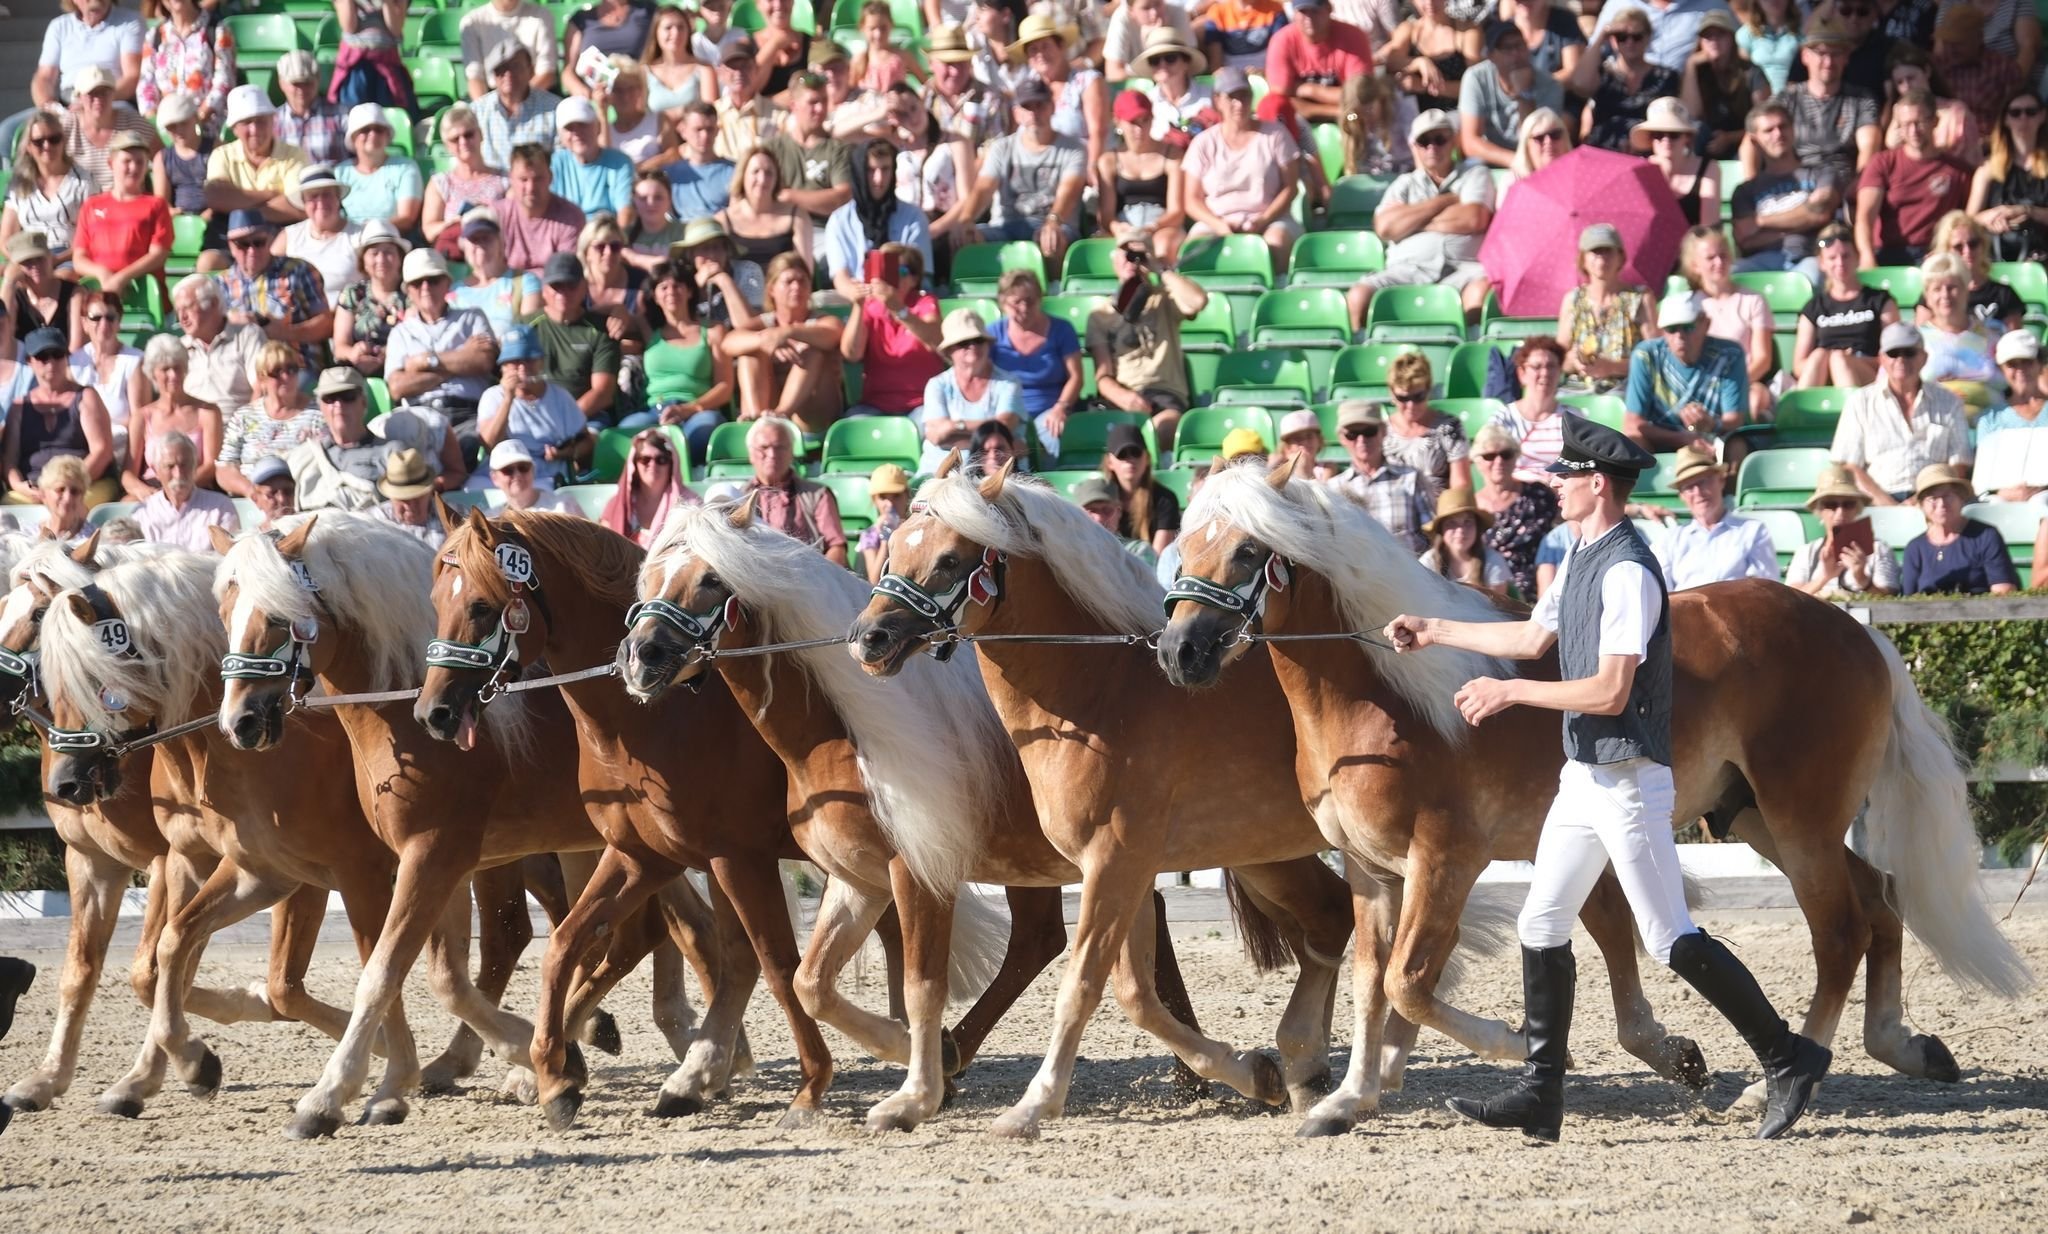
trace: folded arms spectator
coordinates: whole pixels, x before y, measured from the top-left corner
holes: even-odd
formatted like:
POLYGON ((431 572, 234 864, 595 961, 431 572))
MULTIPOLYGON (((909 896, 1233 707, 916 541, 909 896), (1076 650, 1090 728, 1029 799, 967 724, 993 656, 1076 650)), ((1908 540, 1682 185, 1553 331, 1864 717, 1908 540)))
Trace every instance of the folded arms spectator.
POLYGON ((1477 257, 1493 218, 1495 197, 1492 178, 1485 165, 1476 160, 1459 161, 1455 151, 1451 116, 1438 109, 1419 114, 1408 131, 1416 169, 1396 179, 1375 209, 1373 229, 1387 245, 1387 267, 1360 280, 1346 295, 1353 329, 1363 329, 1373 294, 1385 287, 1438 283, 1458 289, 1469 319, 1477 317, 1492 287, 1477 257))
POLYGON ((1965 465, 1970 457, 1968 424, 1961 399, 1939 385, 1921 380, 1926 358, 1920 329, 1900 321, 1884 328, 1881 338, 1880 377, 1872 383, 1855 390, 1846 401, 1830 450, 1833 460, 1849 469, 1858 488, 1876 505, 1897 505, 1911 497, 1920 470, 1935 464, 1965 465))

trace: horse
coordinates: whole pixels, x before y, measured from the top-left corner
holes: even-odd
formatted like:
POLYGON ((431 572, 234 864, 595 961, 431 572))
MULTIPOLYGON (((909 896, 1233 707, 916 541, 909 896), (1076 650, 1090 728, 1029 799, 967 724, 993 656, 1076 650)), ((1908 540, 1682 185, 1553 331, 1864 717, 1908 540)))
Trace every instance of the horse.
MULTIPOLYGON (((183 827, 165 833, 150 791, 129 791, 79 807, 50 795, 43 804, 64 847, 72 913, 52 1035, 43 1062, 8 1089, 3 1100, 12 1111, 41 1112, 66 1093, 75 1075, 81 1037, 117 921, 123 892, 135 872, 147 872, 147 895, 129 984, 144 1007, 152 1005, 157 982, 157 943, 165 920, 182 908, 213 869, 219 856, 183 827)), ((157 546, 103 544, 96 533, 76 546, 21 536, 0 536, 10 587, 0 613, 0 707, 45 706, 37 664, 41 619, 50 600, 61 591, 88 585, 100 567, 151 555, 157 546)), ((269 973, 263 986, 244 989, 191 988, 186 1001, 192 1011, 218 1023, 294 1019, 338 1032, 346 1014, 310 996, 302 984, 326 909, 326 891, 310 889, 287 898, 273 916, 269 973)), ((168 1059, 147 1040, 134 1068, 103 1093, 97 1107, 104 1113, 135 1118, 161 1086, 168 1059)), ((135 781, 147 790, 153 778, 150 751, 137 755, 135 781)), ((40 760, 46 773, 52 756, 45 736, 40 760)))
MULTIPOLYGON (((467 896, 458 896, 476 870, 537 853, 583 851, 601 846, 575 784, 575 729, 560 699, 543 696, 497 708, 474 755, 435 740, 413 722, 403 702, 351 702, 333 708, 348 739, 357 795, 382 850, 364 860, 396 859, 390 907, 364 968, 348 1025, 318 1084, 303 1097, 286 1131, 296 1139, 332 1135, 365 1079, 372 1037, 415 959, 431 940, 429 985, 515 1072, 509 1079, 522 1090, 530 1080, 532 1026, 474 989, 464 970, 470 923, 467 896)), ((226 625, 234 670, 221 695, 219 725, 237 750, 270 750, 283 741, 286 720, 309 679, 331 695, 386 691, 419 680, 435 619, 429 596, 433 551, 413 536, 380 519, 332 511, 284 520, 278 532, 215 538, 224 555, 213 582, 218 614, 226 625)), ((717 934, 708 906, 680 879, 663 890, 662 907, 688 952, 717 934)), ((653 930, 622 931, 610 958, 631 967, 641 956, 621 956, 616 945, 653 945, 653 930)), ((566 1050, 570 1069, 583 1071, 581 1052, 573 1043, 566 1050)), ((682 1059, 691 1042, 671 1037, 671 1046, 682 1059)))
MULTIPOLYGON (((1358 1043, 1374 1040, 1373 1012, 1384 1004, 1491 1057, 1512 1057, 1506 1025, 1476 1021, 1437 1000, 1434 985, 1460 905, 1489 857, 1531 857, 1563 758, 1554 716, 1516 707, 1469 728, 1453 705, 1454 692, 1471 677, 1515 675, 1516 666, 1448 648, 1402 656, 1372 634, 1401 612, 1473 621, 1511 620, 1516 614, 1424 568, 1357 503, 1282 466, 1241 466, 1212 473, 1184 520, 1182 571, 1157 658, 1175 684, 1208 689, 1249 652, 1245 634, 1281 636, 1268 647, 1300 741, 1299 784, 1328 840, 1362 862, 1404 874, 1408 895, 1371 905, 1374 946, 1357 949, 1358 1043)), ((2028 983, 2027 965, 1992 922, 1976 891, 1978 852, 1961 771, 1943 723, 1925 706, 1891 641, 1837 609, 1772 581, 1748 580, 1685 590, 1669 597, 1674 665, 1673 745, 1678 819, 1706 818, 1747 841, 1788 875, 1812 937, 1819 977, 1802 1032, 1830 1045, 1859 959, 1867 959, 1865 1046, 1872 1057, 1905 1074, 1954 1083, 1960 1070, 1938 1037, 1914 1034, 1902 1019, 1902 926, 1912 929, 1959 982, 2011 997, 2028 983), (1870 861, 1846 847, 1845 834, 1866 801, 1870 861), (1812 724, 1812 699, 1826 699, 1835 723, 1812 724)), ((1338 1131, 1377 1097, 1355 1044, 1352 1075, 1319 1116, 1338 1131)), ((1555 655, 1521 669, 1556 679, 1555 655)))

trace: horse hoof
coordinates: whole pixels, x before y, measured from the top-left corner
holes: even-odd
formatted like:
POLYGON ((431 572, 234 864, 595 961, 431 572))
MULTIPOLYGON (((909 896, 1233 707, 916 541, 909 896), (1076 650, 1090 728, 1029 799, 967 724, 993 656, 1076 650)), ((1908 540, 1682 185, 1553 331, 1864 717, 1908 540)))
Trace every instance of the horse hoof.
POLYGON ((39 1113, 48 1109, 48 1102, 31 1095, 8 1094, 5 1098, 0 1098, 0 1103, 14 1113, 39 1113))
POLYGON ((1669 1075, 1671 1079, 1695 1091, 1705 1089, 1712 1079, 1702 1052, 1696 1043, 1687 1038, 1672 1038, 1670 1044, 1678 1056, 1669 1075))
POLYGON ((1036 1119, 1027 1114, 1012 1110, 997 1119, 990 1127, 991 1134, 1001 1138, 1034 1141, 1040 1139, 1040 1129, 1036 1119))
POLYGON ((590 1075, 585 1058, 579 1046, 571 1041, 565 1048, 565 1056, 562 1071, 565 1078, 571 1082, 580 1085, 587 1083, 590 1075))
POLYGON ((866 1120, 866 1129, 872 1133, 911 1132, 917 1128, 921 1120, 912 1117, 905 1111, 886 1111, 871 1111, 866 1120))
POLYGON ((551 1131, 564 1132, 573 1126, 583 1101, 582 1093, 575 1089, 570 1089, 542 1103, 543 1114, 551 1131))
POLYGON ((210 1048, 202 1046, 204 1052, 186 1083, 187 1090, 190 1095, 201 1100, 209 1100, 216 1095, 222 1083, 223 1071, 220 1057, 210 1048))
POLYGON ((705 1101, 696 1095, 677 1095, 662 1093, 650 1113, 652 1117, 663 1119, 671 1119, 695 1116, 707 1108, 705 1101))
POLYGON ((594 1048, 607 1055, 615 1057, 621 1054, 623 1045, 622 1036, 616 1019, 610 1012, 600 1009, 594 1013, 586 1040, 594 1048))
POLYGON ((941 1039, 942 1051, 942 1075, 948 1077, 956 1076, 965 1069, 966 1063, 962 1056, 957 1043, 950 1029, 942 1029, 941 1039))
POLYGON ((284 1130, 287 1138, 301 1141, 332 1137, 337 1133, 341 1121, 339 1117, 323 1113, 309 1114, 296 1114, 284 1130))
POLYGON ((778 1129, 785 1131, 795 1131, 807 1129, 815 1126, 823 1120, 823 1111, 813 1107, 792 1107, 785 1111, 778 1122, 778 1129))
POLYGON ((1354 1124, 1350 1120, 1334 1117, 1312 1117, 1305 1120, 1297 1129, 1296 1134, 1297 1138, 1326 1138, 1347 1135, 1352 1129, 1354 1124))
POLYGON ((1245 1056, 1252 1072, 1253 1092, 1249 1095, 1254 1099, 1268 1106, 1277 1107, 1287 1103, 1287 1094, 1283 1075, 1276 1061, 1261 1053, 1253 1052, 1245 1056))
POLYGON ((131 1119, 139 1118, 143 1111, 144 1104, 139 1098, 125 1095, 106 1094, 101 1097, 98 1103, 98 1107, 101 1113, 122 1118, 131 1119))
POLYGON ((362 1124, 366 1126, 393 1126, 402 1124, 406 1119, 408 1111, 403 1102, 374 1103, 366 1109, 362 1124))
POLYGON ((1923 1077, 1942 1083, 1958 1083, 1961 1078, 1960 1069, 1952 1053, 1939 1038, 1931 1035, 1914 1035, 1908 1044, 1919 1049, 1924 1059, 1923 1077))

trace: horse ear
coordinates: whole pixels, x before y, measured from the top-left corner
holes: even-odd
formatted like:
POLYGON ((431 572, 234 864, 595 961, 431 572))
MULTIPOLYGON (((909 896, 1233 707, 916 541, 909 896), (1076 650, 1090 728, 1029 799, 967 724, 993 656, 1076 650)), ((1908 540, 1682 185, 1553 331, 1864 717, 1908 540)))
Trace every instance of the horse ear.
POLYGON ((101 533, 97 527, 86 539, 75 547, 69 555, 75 563, 84 566, 90 566, 94 563, 101 533))
POLYGON ((73 617, 85 625, 90 626, 98 619, 92 604, 82 593, 74 590, 67 593, 63 598, 73 617))
POLYGON ((481 507, 471 506, 468 511, 464 522, 486 547, 494 544, 493 530, 481 507))
POLYGON ((437 492, 433 497, 434 507, 444 535, 451 534, 461 523, 461 518, 437 492))
POLYGON ((235 542, 235 538, 223 528, 217 525, 209 525, 209 537, 211 546, 215 552, 224 556, 231 550, 235 542))
POLYGON ((278 540, 276 548, 280 554, 287 557, 296 557, 302 554, 318 516, 318 514, 310 516, 278 540))
POLYGON ((1011 459, 999 469, 985 477, 978 487, 978 491, 983 500, 992 503, 1000 497, 1006 483, 1016 466, 1016 459, 1011 459))
POLYGON ((759 490, 752 490, 731 507, 727 517, 728 525, 735 530, 745 531, 752 526, 756 512, 756 500, 759 490))
POLYGON ((1299 460, 1297 456, 1289 455, 1273 463, 1270 467, 1265 478, 1268 485, 1276 491, 1283 490, 1293 478, 1299 460))
POLYGON ((947 453, 934 472, 935 478, 943 478, 949 475, 957 469, 962 459, 961 451, 957 448, 951 448, 947 453))

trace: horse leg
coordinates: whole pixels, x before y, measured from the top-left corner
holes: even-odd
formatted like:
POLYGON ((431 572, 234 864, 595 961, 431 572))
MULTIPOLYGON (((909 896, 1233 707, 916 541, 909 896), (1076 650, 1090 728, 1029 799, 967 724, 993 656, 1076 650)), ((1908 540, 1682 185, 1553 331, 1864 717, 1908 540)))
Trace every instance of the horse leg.
POLYGON ((779 1125, 786 1130, 809 1125, 820 1116, 823 1096, 830 1086, 834 1064, 816 1021, 806 1014, 797 996, 794 981, 799 958, 783 896, 778 867, 774 861, 742 861, 722 858, 713 860, 713 874, 731 898, 733 908, 754 947, 772 994, 783 1008, 795 1041, 803 1082, 779 1125))
POLYGON ((1417 841, 1411 844, 1406 882, 1385 985, 1394 1011, 1418 1026, 1431 1028, 1461 1043, 1484 1059, 1520 1060, 1527 1057, 1526 1038, 1501 1020, 1483 1018, 1453 1007, 1437 996, 1437 986, 1458 936, 1460 915, 1486 857, 1482 850, 1441 855, 1418 832, 1417 841))
POLYGON ((717 923, 711 908, 683 872, 659 890, 656 901, 657 922, 664 930, 653 946, 652 997, 651 1012, 657 1028, 663 1034, 678 1062, 685 1060, 695 1039, 696 1012, 689 997, 688 970, 694 964, 708 1000, 724 981, 724 958, 717 941, 717 923), (677 941, 678 936, 687 940, 687 946, 677 941))
MULTIPOLYGON (((406 1018, 402 994, 394 996, 384 1017, 381 1033, 387 1063, 378 1087, 366 1104, 364 1120, 368 1125, 390 1125, 403 1122, 409 1112, 408 1097, 421 1086, 421 1073, 414 1039, 406 1018)), ((360 961, 367 966, 390 909, 392 890, 391 866, 381 862, 337 865, 335 873, 345 912, 355 939, 360 961)), ((373 1037, 370 1049, 375 1053, 377 1040, 373 1037)))
POLYGON ((521 1104, 532 1102, 535 1079, 531 1068, 532 1024, 483 995, 469 978, 468 960, 470 940, 470 897, 458 892, 445 906, 439 927, 429 935, 426 951, 428 985, 437 1000, 455 1016, 477 1030, 487 1046, 508 1066, 502 1089, 504 1095, 521 1104))
POLYGON ((558 1132, 572 1125, 583 1100, 582 1090, 589 1076, 580 1065, 571 1068, 565 1018, 566 1001, 576 968, 586 951, 624 916, 636 912, 664 877, 672 877, 680 868, 655 860, 652 871, 646 854, 630 854, 608 844, 568 916, 550 936, 543 963, 540 998, 530 1049, 539 1101, 550 1127, 558 1132))
MULTIPOLYGON (((574 1039, 589 1044, 592 1017, 602 1017, 601 1028, 617 1031, 608 1014, 599 1010, 599 1003, 646 958, 670 950, 667 923, 658 904, 643 901, 632 910, 615 918, 603 934, 601 947, 597 935, 591 935, 582 954, 573 958, 564 980, 569 991, 564 1009, 564 1030, 574 1039), (598 955, 595 964, 588 962, 592 954, 598 955)), ((656 1004, 674 993, 663 994, 660 960, 656 960, 656 1004)), ((606 1050, 616 1055, 618 1042, 612 1041, 606 1050)), ((684 998, 683 1016, 693 1017, 684 998)), ((687 1036, 683 1047, 677 1049, 679 1060, 687 1046, 687 1036)))
POLYGON ((947 998, 949 952, 954 913, 954 901, 931 892, 911 871, 900 855, 890 861, 891 884, 902 933, 905 963, 904 1002, 908 1015, 909 1060, 903 1085, 897 1093, 871 1107, 865 1124, 870 1131, 910 1131, 938 1110, 944 1098, 943 1049, 942 1039, 947 998))
MULTIPOLYGON (((169 1059, 157 1046, 153 1034, 147 1032, 137 1057, 129 1072, 103 1093, 97 1102, 102 1112, 128 1117, 139 1117, 145 1100, 160 1091, 169 1059)), ((172 849, 162 863, 164 923, 173 920, 216 868, 218 860, 172 849)), ((196 989, 185 999, 189 1009, 219 1023, 231 1023, 250 1017, 244 1004, 251 1001, 242 991, 210 991, 204 1000, 196 989)), ((152 984, 146 1002, 153 1003, 161 987, 160 928, 146 962, 140 955, 132 979, 145 974, 152 984)), ((263 1018, 268 1018, 267 1006, 263 1018)))
POLYGON ((271 944, 265 986, 265 999, 278 1018, 304 1023, 338 1041, 346 1026, 347 1014, 342 1009, 313 997, 305 988, 304 978, 311 965, 328 904, 329 889, 305 884, 273 908, 271 944))
POLYGON ((1870 1056, 1904 1074, 1951 1084, 1960 1081, 1960 1070, 1951 1052, 1935 1035, 1915 1034, 1903 1019, 1902 961, 1904 926, 1886 893, 1887 877, 1852 852, 1848 856, 1852 879, 1872 930, 1871 945, 1865 956, 1866 994, 1865 1047, 1870 1056))
POLYGON ((904 943, 898 908, 892 903, 887 905, 883 914, 875 926, 874 933, 883 952, 889 1017, 899 1023, 906 1020, 903 986, 905 974, 904 943))
MULTIPOLYGON (((54 1099, 67 1092, 75 1073, 81 1037, 118 919, 119 906, 131 869, 101 851, 66 845, 65 863, 72 913, 60 983, 57 1012, 43 1064, 20 1079, 5 1095, 5 1106, 20 1113, 46 1110, 54 1099)), ((161 901, 160 879, 153 882, 152 897, 161 901)))
MULTIPOLYGON (((487 998, 500 1000, 533 933, 526 901, 526 877, 522 862, 514 862, 476 872, 471 881, 479 925, 479 965, 476 984, 487 998)), ((422 1070, 423 1087, 430 1092, 453 1091, 458 1081, 474 1074, 482 1061, 483 1040, 467 1023, 459 1023, 449 1045, 422 1070)))
POLYGON ((1637 962, 1638 946, 1632 911, 1612 870, 1603 873, 1581 910, 1580 920, 1601 951, 1609 977, 1617 1023, 1618 1041, 1626 1051, 1649 1065, 1658 1075, 1696 1090, 1704 1088, 1711 1079, 1702 1054, 1694 1040, 1669 1034, 1658 1020, 1644 992, 1637 962))
POLYGON ((185 1013, 185 994, 191 985, 206 945, 216 931, 242 920, 298 891, 296 884, 269 878, 230 859, 223 860, 199 891, 166 925, 158 941, 158 984, 149 1032, 158 1049, 171 1059, 191 1096, 209 1100, 217 1091, 222 1078, 219 1058, 203 1040, 192 1035, 185 1013))
MULTIPOLYGON (((154 857, 148 869, 144 906, 136 951, 131 963, 129 975, 130 985, 139 1003, 146 1009, 152 1004, 155 988, 155 958, 156 942, 167 919, 166 856, 154 857)), ((122 881, 125 887, 127 870, 121 867, 122 881)), ((77 894, 74 890, 72 902, 77 903, 77 894)))
POLYGON ((892 904, 887 891, 860 886, 848 878, 834 877, 828 881, 817 912, 811 940, 795 975, 796 991, 805 1012, 815 1020, 841 1031, 879 1062, 908 1063, 911 1047, 908 1030, 902 1022, 870 1012, 847 999, 839 989, 838 978, 892 904))
MULTIPOLYGON (((664 1084, 652 1113, 656 1117, 676 1117, 699 1113, 714 1099, 728 1093, 732 1076, 743 1073, 740 1068, 744 1014, 760 975, 757 957, 728 896, 714 878, 709 896, 713 924, 709 930, 670 916, 671 937, 686 956, 694 956, 709 995, 704 1019, 682 1063, 664 1084)), ((751 1068, 751 1055, 746 1056, 747 1070, 751 1068)))
MULTIPOLYGON (((1178 1021, 1199 1032, 1200 1026, 1180 971, 1171 936, 1164 895, 1156 886, 1150 895, 1154 918, 1155 938, 1153 982, 1160 1001, 1178 1021)), ((1175 1057, 1171 1078, 1176 1094, 1191 1103, 1206 1098, 1210 1087, 1185 1063, 1175 1057)), ((1064 937, 1064 924, 1062 920, 1061 932, 1064 937)))
POLYGON ((1353 931, 1355 910, 1348 897, 1331 894, 1345 887, 1318 858, 1309 859, 1244 868, 1234 872, 1244 890, 1251 894, 1264 914, 1280 925, 1299 964, 1297 980, 1275 1037, 1293 1113, 1305 1115, 1330 1088, 1329 1028, 1344 949, 1353 931))
POLYGON ((1391 942, 1399 911, 1398 881, 1383 871, 1348 856, 1345 862, 1346 878, 1351 887, 1355 926, 1352 958, 1354 1019, 1350 1056, 1345 1076, 1339 1087, 1314 1105, 1296 1133, 1303 1138, 1346 1134, 1361 1117, 1377 1113, 1384 1073, 1380 1062, 1388 1007, 1384 979, 1391 952, 1391 942))
POLYGON ((954 1056, 947 1064, 949 1077, 961 1074, 971 1063, 989 1032, 1044 968, 1065 951, 1066 941, 1061 890, 1055 887, 1039 888, 1010 887, 1005 889, 1012 923, 1002 963, 993 981, 949 1033, 954 1056))
MULTIPOLYGON (((622 1034, 612 1013, 591 1002, 583 1014, 568 1021, 576 1027, 577 1040, 616 1057, 623 1047, 622 1034)), ((570 903, 579 898, 593 876, 599 857, 598 851, 573 851, 554 854, 554 867, 570 903)), ((591 973, 592 953, 587 953, 577 961, 575 972, 579 981, 570 987, 577 990, 591 973)), ((636 966, 648 953, 644 949, 634 954, 627 971, 636 966)), ((561 918, 550 913, 551 922, 558 925, 561 918)), ((579 999, 572 997, 571 1005, 583 1006, 579 999)), ((648 938, 659 936, 650 932, 648 938)), ((621 973, 614 983, 626 974, 621 973)))

